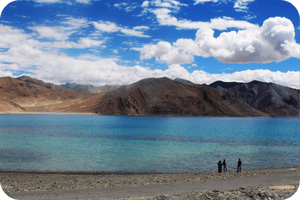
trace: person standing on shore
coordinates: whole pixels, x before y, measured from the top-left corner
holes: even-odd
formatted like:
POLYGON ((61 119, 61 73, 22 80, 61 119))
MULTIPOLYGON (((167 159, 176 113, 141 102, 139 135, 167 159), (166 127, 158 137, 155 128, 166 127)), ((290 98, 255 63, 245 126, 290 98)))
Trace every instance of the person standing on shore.
POLYGON ((223 171, 226 172, 227 172, 227 168, 225 158, 223 161, 223 171))
POLYGON ((218 173, 222 173, 222 162, 219 160, 218 164, 217 162, 218 168, 218 173))
POLYGON ((241 168, 242 162, 240 159, 238 161, 237 172, 241 172, 241 168))

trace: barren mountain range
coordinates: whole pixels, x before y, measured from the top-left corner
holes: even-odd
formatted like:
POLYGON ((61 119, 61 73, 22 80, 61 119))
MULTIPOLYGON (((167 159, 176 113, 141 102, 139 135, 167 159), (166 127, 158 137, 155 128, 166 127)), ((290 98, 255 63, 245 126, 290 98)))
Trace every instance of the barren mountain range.
POLYGON ((271 83, 266 83, 257 81, 253 81, 249 83, 243 83, 229 82, 216 81, 208 86, 220 89, 225 89, 231 93, 237 98, 247 103, 253 107, 259 110, 269 114, 272 116, 281 116, 285 117, 290 116, 299 116, 299 111, 300 107, 299 102, 299 90, 297 90, 290 88, 271 83))
POLYGON ((183 79, 155 78, 144 79, 132 84, 123 86, 104 86, 98 87, 74 84, 57 85, 45 82, 25 76, 17 78, 5 77, 0 79, 0 112, 59 112, 82 113, 92 113, 106 115, 161 115, 184 116, 213 116, 266 117, 299 117, 299 90, 294 89, 270 83, 266 83, 255 81, 248 83, 229 83, 218 81, 209 85, 201 85, 192 83, 183 79))

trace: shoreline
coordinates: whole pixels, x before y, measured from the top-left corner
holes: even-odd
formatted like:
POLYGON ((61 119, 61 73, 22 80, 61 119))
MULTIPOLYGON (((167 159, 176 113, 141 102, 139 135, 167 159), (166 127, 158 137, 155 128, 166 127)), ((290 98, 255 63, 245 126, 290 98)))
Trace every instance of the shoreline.
POLYGON ((10 111, 6 112, 0 112, 0 115, 7 115, 11 114, 24 115, 35 115, 33 114, 39 115, 37 114, 44 115, 42 114, 47 115, 89 115, 108 116, 115 116, 134 117, 212 117, 219 118, 217 117, 228 118, 300 118, 300 115, 296 117, 291 117, 293 116, 288 117, 284 117, 260 116, 205 116, 185 115, 109 115, 93 113, 77 112, 54 112, 56 111, 50 112, 51 111, 47 112, 17 112, 10 111))
MULTIPOLYGON (((72 175, 147 175, 160 174, 164 175, 181 174, 200 174, 213 173, 217 173, 217 169, 216 171, 196 172, 134 172, 110 171, 106 172, 102 171, 23 171, 15 170, 17 171, 5 170, 0 170, 0 176, 2 173, 13 174, 11 173, 24 174, 43 174, 47 175, 47 174, 51 175, 51 174, 72 175)), ((298 167, 300 171, 300 165, 297 166, 268 168, 262 168, 252 169, 242 170, 242 172, 250 172, 260 171, 285 170, 298 169, 298 167)), ((227 172, 218 173, 218 174, 222 174, 230 172, 237 172, 232 170, 228 170, 227 172)))
POLYGON ((36 115, 40 114, 41 116, 41 114, 50 115, 99 115, 95 113, 87 113, 73 112, 75 113, 71 112, 0 112, 0 115, 10 114, 25 115, 29 115, 33 114, 32 115, 36 114, 36 115))
POLYGON ((130 199, 135 200, 140 199, 155 200, 162 199, 166 200, 207 199, 221 200, 228 199, 270 199, 279 200, 286 199, 294 195, 297 191, 299 187, 300 167, 295 168, 282 168, 272 169, 250 170, 239 172, 234 172, 230 171, 223 173, 212 172, 204 173, 153 174, 100 174, 96 175, 56 174, 40 174, 18 173, 4 173, 0 172, 0 180, 3 191, 10 197, 15 199, 34 200, 47 199, 51 200, 62 199, 130 199))
POLYGON ((3 190, 7 193, 29 192, 33 192, 44 191, 42 192, 53 191, 78 190, 85 189, 98 189, 100 188, 105 189, 128 186, 138 187, 139 186, 156 186, 192 183, 208 182, 211 181, 226 180, 257 177, 264 176, 271 176, 296 173, 299 174, 300 170, 300 166, 296 167, 264 169, 246 170, 241 172, 229 171, 221 173, 213 172, 185 173, 125 173, 74 173, 42 172, 44 173, 36 172, 0 171, 0 180, 3 190))

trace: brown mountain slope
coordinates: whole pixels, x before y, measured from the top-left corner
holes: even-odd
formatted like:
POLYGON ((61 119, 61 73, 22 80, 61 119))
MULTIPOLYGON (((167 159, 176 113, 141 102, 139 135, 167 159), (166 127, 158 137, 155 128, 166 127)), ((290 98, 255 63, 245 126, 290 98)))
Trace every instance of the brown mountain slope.
MULTIPOLYGON (((39 84, 34 83, 26 81, 16 79, 9 77, 0 78, 0 97, 16 104, 22 107, 27 107, 40 106, 52 104, 60 103, 66 100, 71 99, 79 98, 81 94, 74 92, 64 88, 46 87, 43 83, 45 82, 39 81, 39 84)), ((1 103, 4 105, 4 102, 1 103)))
POLYGON ((5 99, 2 99, 0 96, 0 112, 22 112, 26 109, 13 102, 9 100, 5 99))
POLYGON ((232 82, 228 83, 220 81, 216 81, 208 86, 221 89, 226 89, 236 97, 241 100, 247 103, 253 107, 263 112, 268 113, 272 116, 279 117, 299 117, 300 104, 299 101, 299 90, 294 89, 286 87, 271 83, 266 83, 257 81, 253 81, 249 83, 240 83, 232 82))
POLYGON ((87 98, 82 98, 72 99, 66 100, 60 103, 53 104, 41 106, 29 107, 26 108, 26 111, 33 112, 47 112, 66 113, 88 113, 92 114, 93 112, 95 115, 95 106, 99 98, 101 98, 102 94, 99 94, 99 95, 87 98))
POLYGON ((216 89, 181 81, 176 81, 166 78, 157 79, 151 78, 149 79, 145 79, 131 85, 125 86, 108 93, 102 97, 98 99, 98 103, 95 107, 95 112, 99 114, 118 115, 170 115, 183 116, 187 115, 192 116, 269 116, 269 115, 253 108, 246 103, 236 98, 226 90, 222 90, 216 89))
POLYGON ((15 79, 20 80, 28 83, 32 83, 36 85, 38 85, 46 89, 52 89, 56 90, 54 89, 66 90, 66 88, 50 83, 46 83, 40 80, 33 78, 32 78, 28 76, 22 76, 15 79))

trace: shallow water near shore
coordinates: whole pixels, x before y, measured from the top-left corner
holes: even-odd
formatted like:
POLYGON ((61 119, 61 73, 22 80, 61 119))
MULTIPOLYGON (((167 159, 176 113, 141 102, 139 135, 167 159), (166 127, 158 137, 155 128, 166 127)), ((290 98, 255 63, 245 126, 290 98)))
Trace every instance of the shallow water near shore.
POLYGON ((55 171, 62 172, 66 171, 81 172, 195 172, 216 171, 218 161, 226 158, 228 170, 235 170, 239 157, 243 161, 242 169, 274 168, 299 166, 299 118, 238 118, 216 117, 136 117, 114 116, 82 115, 27 115, 9 114, 0 116, 0 170, 18 171, 55 171))

